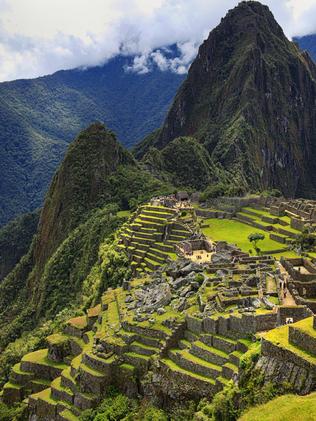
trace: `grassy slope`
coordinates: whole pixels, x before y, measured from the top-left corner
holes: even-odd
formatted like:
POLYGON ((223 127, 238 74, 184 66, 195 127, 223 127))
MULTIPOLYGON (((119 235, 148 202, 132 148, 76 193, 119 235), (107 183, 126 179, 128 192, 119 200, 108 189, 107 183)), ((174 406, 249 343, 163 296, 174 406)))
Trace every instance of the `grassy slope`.
POLYGON ((263 251, 275 249, 279 249, 283 246, 281 244, 269 239, 268 233, 259 229, 249 226, 238 221, 232 220, 212 219, 208 219, 204 222, 209 224, 209 227, 202 229, 203 233, 208 237, 216 241, 221 240, 225 240, 236 245, 246 252, 252 247, 248 239, 248 235, 254 232, 259 232, 265 235, 265 239, 257 244, 263 251))
POLYGON ((263 405, 253 408, 238 419, 241 421, 315 421, 316 417, 316 393, 312 393, 312 394, 305 396, 285 395, 277 398, 263 405))
MULTIPOLYGON (((248 239, 249 234, 256 232, 261 233, 265 235, 265 239, 259 242, 258 244, 262 251, 276 250, 283 248, 282 244, 272 240, 269 237, 269 233, 234 220, 212 219, 208 219, 203 221, 210 226, 202 229, 203 233, 209 238, 215 241, 225 240, 230 243, 237 244, 243 251, 248 252, 252 247, 248 239)), ((290 257, 296 255, 292 251, 277 254, 290 257)))

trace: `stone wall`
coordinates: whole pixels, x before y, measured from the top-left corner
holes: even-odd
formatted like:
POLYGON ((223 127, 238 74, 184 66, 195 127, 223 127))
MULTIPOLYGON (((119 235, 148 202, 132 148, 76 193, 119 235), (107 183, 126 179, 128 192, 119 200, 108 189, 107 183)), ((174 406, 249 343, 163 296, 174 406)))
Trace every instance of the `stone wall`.
POLYGON ((311 316, 312 315, 311 311, 305 306, 304 305, 300 306, 280 306, 278 309, 278 326, 286 324, 286 320, 289 318, 292 318, 294 323, 303 319, 311 316))
POLYGON ((303 349, 307 352, 312 354, 316 356, 316 338, 309 335, 302 330, 293 326, 289 326, 289 342, 303 349))
POLYGON ((261 351, 262 355, 268 357, 277 358, 278 360, 290 362, 296 365, 305 369, 312 374, 316 381, 316 366, 305 359, 299 356, 295 353, 286 348, 280 347, 262 337, 261 347, 261 351))
POLYGON ((161 356, 162 358, 167 355, 168 351, 169 350, 177 347, 179 341, 184 337, 184 333, 187 328, 187 321, 185 321, 175 328, 171 336, 166 339, 165 345, 161 352, 161 356))
POLYGON ((150 336, 155 338, 164 339, 166 338, 166 333, 160 330, 150 329, 152 328, 146 327, 142 327, 137 325, 133 325, 126 322, 122 322, 122 326, 124 330, 126 330, 130 332, 133 332, 137 334, 146 336, 150 336))
POLYGON ((311 373, 308 368, 303 368, 296 360, 295 362, 288 360, 286 355, 282 353, 281 357, 276 350, 277 357, 273 356, 274 348, 270 348, 270 355, 262 355, 258 361, 255 368, 262 373, 266 382, 272 382, 278 385, 285 384, 290 384, 296 393, 303 394, 307 394, 315 390, 316 383, 315 382, 315 373, 311 373))
POLYGON ((233 212, 217 211, 209 210, 205 209, 205 210, 200 209, 196 209, 196 215, 203 218, 210 218, 227 219, 231 219, 234 215, 234 213, 233 212))
POLYGON ((201 334, 203 330, 203 320, 196 317, 190 316, 188 316, 186 317, 187 329, 196 334, 201 334))
POLYGON ((34 373, 36 377, 42 379, 53 380, 61 374, 62 370, 63 369, 50 365, 44 365, 39 363, 33 362, 25 361, 24 362, 22 358, 21 363, 21 370, 34 373))
POLYGON ((159 371, 154 376, 151 380, 148 386, 151 390, 147 390, 147 395, 155 396, 156 400, 156 405, 166 408, 173 408, 181 402, 187 402, 191 400, 198 401, 203 398, 211 399, 220 389, 215 383, 212 383, 190 375, 183 372, 177 372, 171 371, 167 365, 161 362, 159 371))
POLYGON ((301 258, 284 259, 283 256, 280 261, 281 261, 281 263, 293 279, 295 281, 308 282, 314 280, 316 280, 316 268, 312 263, 305 259, 301 258), (297 270, 296 270, 294 266, 303 266, 311 273, 307 274, 302 273, 297 270))

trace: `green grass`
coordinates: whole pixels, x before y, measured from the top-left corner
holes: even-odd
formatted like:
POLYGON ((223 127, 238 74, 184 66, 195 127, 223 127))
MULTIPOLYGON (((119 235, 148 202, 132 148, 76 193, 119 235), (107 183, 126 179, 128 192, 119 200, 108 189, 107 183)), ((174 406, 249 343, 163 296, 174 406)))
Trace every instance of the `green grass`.
POLYGON ((188 350, 184 349, 184 350, 174 350, 170 351, 174 353, 174 352, 178 353, 184 357, 182 358, 184 358, 198 365, 215 370, 221 371, 221 367, 217 365, 204 360, 192 354, 190 354, 188 350))
POLYGON ((311 317, 309 317, 298 322, 293 325, 296 328, 302 331, 312 337, 316 338, 316 331, 313 327, 313 318, 311 317))
MULTIPOLYGON (((312 364, 316 365, 316 357, 302 349, 289 343, 289 326, 287 325, 285 326, 279 327, 268 332, 268 333, 264 334, 264 338, 280 348, 286 349, 297 355, 299 357, 306 360, 312 364)), ((295 324, 291 326, 297 326, 295 324)))
POLYGON ((122 369, 127 370, 133 373, 135 371, 135 367, 133 365, 126 363, 121 364, 120 366, 122 369))
POLYGON ((277 218, 276 216, 272 215, 267 211, 262 209, 258 209, 250 207, 243 207, 245 208, 241 208, 249 211, 250 211, 259 215, 260 216, 265 216, 273 218, 277 218))
POLYGON ((65 363, 57 362, 51 360, 47 357, 48 353, 48 349, 42 349, 25 355, 22 359, 22 361, 29 362, 31 362, 35 364, 50 366, 63 369, 67 368, 67 366, 65 363))
POLYGON ((167 358, 160 360, 165 364, 173 371, 193 377, 199 380, 209 382, 207 383, 215 384, 215 381, 212 379, 206 376, 201 375, 188 370, 184 369, 176 364, 171 360, 167 358))
POLYGON ((4 386, 3 388, 6 389, 16 389, 18 390, 22 388, 22 386, 11 382, 7 382, 4 386))
POLYGON ((252 246, 247 237, 252 233, 257 232, 265 235, 265 239, 259 242, 258 245, 262 251, 277 250, 284 248, 283 245, 269 238, 269 232, 264 231, 254 227, 247 225, 235 220, 218 219, 213 218, 205 220, 205 223, 209 224, 209 227, 202 228, 202 232, 209 238, 215 241, 226 241, 229 243, 236 244, 242 251, 247 252, 252 248, 252 246))
POLYGON ((139 354, 135 352, 129 352, 125 353, 125 355, 135 358, 136 358, 148 361, 150 358, 150 356, 139 354))
POLYGON ((75 385, 76 383, 75 384, 75 380, 71 375, 71 369, 69 366, 67 369, 63 370, 62 375, 62 377, 66 378, 70 381, 75 385))
POLYGON ((223 351, 207 345, 200 341, 196 341, 194 344, 200 348, 204 350, 212 353, 224 358, 228 358, 228 354, 223 351))
POLYGON ((286 395, 279 397, 263 405, 261 405, 251 409, 239 418, 239 421, 316 421, 316 392, 306 396, 286 395))
POLYGON ((58 334, 54 334, 47 337, 46 339, 49 344, 52 345, 62 344, 68 342, 69 338, 70 337, 62 334, 56 333, 58 334))
POLYGON ((34 398, 38 398, 46 402, 47 402, 52 405, 56 405, 56 400, 52 399, 51 396, 51 390, 52 389, 48 388, 40 392, 36 393, 31 396, 34 398))
POLYGON ((99 378, 103 378, 105 375, 102 373, 90 367, 83 363, 80 364, 80 369, 87 373, 91 374, 93 376, 99 378))
POLYGON ((280 303, 278 297, 276 297, 270 296, 269 301, 276 305, 279 305, 280 303))
POLYGON ((87 324, 88 321, 86 316, 79 316, 74 318, 73 318, 69 320, 68 321, 67 323, 79 329, 83 329, 86 328, 87 324))
MULTIPOLYGON (((288 258, 296 258, 298 257, 297 253, 296 253, 292 250, 288 250, 286 251, 285 251, 278 253, 273 254, 273 256, 277 258, 278 259, 282 257, 282 256, 288 258)), ((282 245, 281 246, 282 248, 282 245)))
POLYGON ((144 344, 140 342, 136 341, 135 341, 130 345, 133 345, 143 349, 151 351, 155 351, 156 353, 157 349, 157 348, 147 345, 144 344))
POLYGON ((127 210, 123 210, 125 211, 121 211, 117 212, 117 216, 120 218, 127 218, 131 215, 131 211, 127 210))
POLYGON ((69 409, 63 411, 59 414, 61 415, 66 419, 70 421, 78 421, 79 418, 73 414, 70 410, 67 410, 69 409))
POLYGON ((12 369, 13 372, 19 374, 28 376, 32 376, 34 374, 30 372, 28 372, 21 370, 21 366, 20 363, 18 363, 14 365, 12 369))

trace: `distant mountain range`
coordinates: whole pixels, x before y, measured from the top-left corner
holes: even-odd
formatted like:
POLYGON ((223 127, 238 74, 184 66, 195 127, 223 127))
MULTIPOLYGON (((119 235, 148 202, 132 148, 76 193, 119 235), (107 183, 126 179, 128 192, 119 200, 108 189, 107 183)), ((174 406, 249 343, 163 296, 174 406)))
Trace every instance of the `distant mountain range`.
POLYGON ((302 50, 306 50, 311 56, 316 63, 316 34, 314 35, 310 35, 298 38, 294 38, 294 41, 298 43, 298 44, 302 50))
MULTIPOLYGON (((130 147, 162 124, 170 104, 185 76, 166 71, 160 71, 157 67, 147 74, 138 74, 125 71, 125 67, 133 62, 133 57, 116 57, 105 65, 84 70, 70 70, 58 72, 52 75, 30 80, 19 80, 0 84, 0 226, 20 214, 33 210, 42 205, 44 197, 52 176, 64 155, 67 145, 80 130, 96 120, 105 122, 107 126, 115 131, 123 145, 130 147)), ((296 40, 302 47, 315 55, 316 43, 316 36, 308 36, 296 40)), ((179 54, 174 46, 168 54, 173 57, 179 54)))
MULTIPOLYGON (((185 76, 166 71, 160 71, 156 66, 148 74, 141 74, 125 71, 126 66, 132 65, 133 57, 119 56, 100 67, 95 67, 85 70, 76 70, 60 71, 52 75, 30 80, 19 80, 0 84, 0 225, 5 223, 17 215, 34 209, 41 206, 53 174, 63 157, 67 146, 80 130, 96 120, 105 122, 108 127, 115 131, 124 146, 130 146, 161 125, 166 113, 175 93, 185 76)), ((167 53, 171 57, 176 57, 179 51, 173 46, 167 53)))

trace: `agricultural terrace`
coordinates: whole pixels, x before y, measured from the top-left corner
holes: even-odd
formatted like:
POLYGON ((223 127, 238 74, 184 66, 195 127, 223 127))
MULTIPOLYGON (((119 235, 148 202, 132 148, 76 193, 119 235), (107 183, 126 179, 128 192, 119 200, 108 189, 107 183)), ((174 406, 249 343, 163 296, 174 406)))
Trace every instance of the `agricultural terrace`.
MULTIPOLYGON (((269 238, 269 233, 245 224, 239 221, 231 219, 223 219, 211 218, 203 220, 203 225, 209 225, 203 228, 202 227, 202 232, 210 239, 214 241, 226 241, 229 243, 236 244, 243 252, 248 252, 252 247, 247 237, 252 233, 257 232, 265 235, 265 239, 259 242, 259 246, 263 252, 284 249, 281 244, 269 238)), ((293 257, 297 256, 294 251, 288 250, 273 255, 278 258, 282 256, 289 257, 293 257)))

